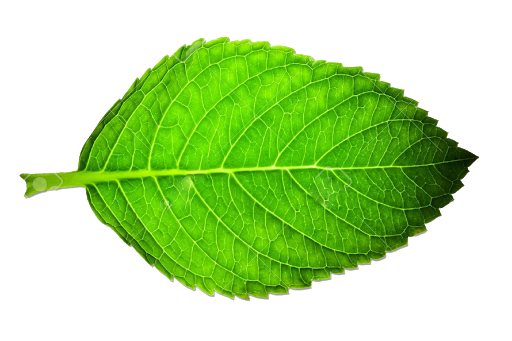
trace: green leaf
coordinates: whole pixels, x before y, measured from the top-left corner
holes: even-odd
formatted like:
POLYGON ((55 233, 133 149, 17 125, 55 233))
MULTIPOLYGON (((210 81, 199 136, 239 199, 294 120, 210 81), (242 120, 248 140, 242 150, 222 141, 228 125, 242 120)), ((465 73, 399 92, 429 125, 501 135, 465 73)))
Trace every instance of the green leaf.
POLYGON ((77 172, 51 174, 21 174, 27 183, 27 197, 47 189, 85 186, 90 205, 97 217, 170 279, 175 278, 190 288, 198 287, 211 296, 215 291, 231 297, 266 297, 270 293, 285 293, 291 288, 309 288, 312 280, 319 280, 383 257, 386 252, 405 246, 409 237, 425 231, 425 224, 440 215, 439 209, 452 201, 452 195, 463 186, 461 180, 477 157, 458 146, 414 100, 403 96, 403 92, 379 80, 379 75, 363 72, 361 68, 315 60, 282 46, 269 47, 268 42, 232 41, 223 38, 208 42, 199 40, 162 59, 153 69, 149 69, 105 115, 83 147, 77 172))

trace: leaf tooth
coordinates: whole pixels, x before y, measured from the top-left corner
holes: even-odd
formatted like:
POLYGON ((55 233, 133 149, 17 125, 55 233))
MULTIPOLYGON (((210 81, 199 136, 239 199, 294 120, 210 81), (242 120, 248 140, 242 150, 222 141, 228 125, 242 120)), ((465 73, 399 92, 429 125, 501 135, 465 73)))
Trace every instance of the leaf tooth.
POLYGON ((237 40, 231 41, 231 45, 232 44, 236 46, 244 44, 250 44, 251 42, 251 40, 249 39, 244 39, 242 40, 237 40))
POLYGON ((288 47, 280 45, 270 46, 270 50, 281 51, 286 52, 290 52, 295 54, 296 53, 295 49, 288 47))
POLYGON ((252 50, 270 50, 270 46, 269 42, 265 41, 257 41, 252 43, 252 50))
POLYGON ((212 40, 209 41, 204 44, 204 47, 209 48, 210 48, 216 45, 229 42, 229 38, 227 37, 222 37, 212 40))
POLYGON ((167 55, 163 57, 153 68, 154 69, 156 69, 160 67, 165 64, 166 64, 167 61, 169 57, 169 55, 167 55))
POLYGON ((203 38, 199 38, 201 39, 198 39, 188 46, 184 45, 182 50, 182 54, 180 59, 183 61, 185 60, 193 53, 198 49, 205 44, 205 39, 203 38))
POLYGON ((140 79, 137 83, 136 87, 136 91, 140 90, 148 78, 152 71, 152 69, 150 68, 148 68, 140 79))

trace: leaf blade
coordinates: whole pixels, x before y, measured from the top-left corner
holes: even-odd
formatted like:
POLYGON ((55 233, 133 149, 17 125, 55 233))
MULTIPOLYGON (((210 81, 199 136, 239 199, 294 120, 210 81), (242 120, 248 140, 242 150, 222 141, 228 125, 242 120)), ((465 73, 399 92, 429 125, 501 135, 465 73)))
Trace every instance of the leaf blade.
POLYGON ((201 40, 181 48, 172 56, 164 58, 132 85, 124 97, 109 110, 84 146, 77 171, 64 176, 64 187, 85 186, 91 207, 100 220, 109 226, 149 262, 171 279, 176 278, 190 288, 198 287, 209 295, 216 291, 231 297, 266 297, 270 293, 285 293, 290 288, 310 287, 311 282, 383 257, 385 253, 405 245, 409 237, 425 231, 425 224, 440 215, 439 209, 453 200, 452 194, 462 187, 461 180, 477 157, 459 147, 415 101, 403 96, 403 92, 380 81, 378 75, 296 54, 292 49, 247 41, 235 42, 222 38, 211 42, 201 40))

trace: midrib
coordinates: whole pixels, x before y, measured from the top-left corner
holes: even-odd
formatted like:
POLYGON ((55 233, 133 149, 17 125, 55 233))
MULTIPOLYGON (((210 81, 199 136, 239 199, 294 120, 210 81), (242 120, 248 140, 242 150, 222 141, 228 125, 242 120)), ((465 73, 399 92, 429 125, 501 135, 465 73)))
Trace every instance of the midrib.
POLYGON ((203 175, 214 174, 230 174, 246 172, 255 172, 286 171, 315 169, 319 171, 339 170, 341 171, 358 170, 379 169, 402 168, 423 167, 455 162, 470 160, 472 158, 467 158, 434 163, 415 165, 390 165, 378 166, 334 167, 313 165, 297 166, 278 166, 256 167, 232 168, 221 168, 201 170, 172 169, 164 170, 145 170, 123 171, 80 171, 57 173, 27 174, 20 175, 27 183, 27 191, 24 196, 31 196, 38 193, 53 189, 76 187, 84 187, 90 184, 130 179, 171 176, 203 175))
POLYGON ((62 174, 80 174, 80 177, 89 178, 94 182, 113 181, 121 179, 144 178, 151 177, 174 176, 199 175, 218 174, 218 173, 229 174, 245 172, 278 171, 288 171, 299 170, 316 169, 320 171, 327 170, 355 170, 378 169, 401 168, 405 168, 422 167, 469 160, 469 159, 460 159, 427 164, 413 165, 395 165, 373 166, 334 167, 313 165, 297 166, 277 166, 255 167, 231 168, 221 168, 198 170, 177 169, 159 170, 155 169, 149 170, 119 171, 76 172, 64 173, 62 174))

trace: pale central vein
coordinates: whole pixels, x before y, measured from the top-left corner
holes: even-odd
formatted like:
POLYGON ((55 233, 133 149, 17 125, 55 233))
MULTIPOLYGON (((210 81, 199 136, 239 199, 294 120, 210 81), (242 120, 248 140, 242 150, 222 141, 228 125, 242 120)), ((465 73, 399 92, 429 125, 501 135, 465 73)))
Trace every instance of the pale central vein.
POLYGON ((178 176, 208 175, 213 174, 232 174, 246 172, 296 171, 305 170, 317 170, 319 175, 322 171, 331 170, 340 170, 344 171, 357 170, 384 169, 398 169, 422 167, 434 166, 444 164, 472 160, 470 157, 464 159, 460 159, 423 164, 411 165, 397 165, 367 166, 335 167, 315 165, 293 166, 277 166, 255 167, 229 168, 204 169, 198 170, 176 169, 166 169, 162 170, 154 169, 118 171, 77 171, 65 173, 58 173, 56 174, 61 182, 59 188, 84 186, 89 184, 127 179, 137 179, 151 177, 178 176))

